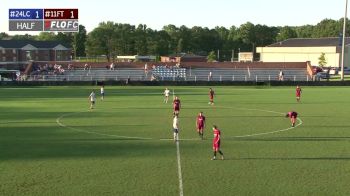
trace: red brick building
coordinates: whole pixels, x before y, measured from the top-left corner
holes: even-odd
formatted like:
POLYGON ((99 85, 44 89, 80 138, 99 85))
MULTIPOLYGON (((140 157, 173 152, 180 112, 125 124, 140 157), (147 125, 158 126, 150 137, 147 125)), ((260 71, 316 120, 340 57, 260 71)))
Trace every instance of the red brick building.
POLYGON ((0 40, 0 65, 20 65, 27 64, 31 61, 38 62, 46 62, 50 61, 57 62, 64 62, 71 61, 71 55, 72 49, 68 46, 59 42, 53 41, 42 41, 20 40, 0 40))

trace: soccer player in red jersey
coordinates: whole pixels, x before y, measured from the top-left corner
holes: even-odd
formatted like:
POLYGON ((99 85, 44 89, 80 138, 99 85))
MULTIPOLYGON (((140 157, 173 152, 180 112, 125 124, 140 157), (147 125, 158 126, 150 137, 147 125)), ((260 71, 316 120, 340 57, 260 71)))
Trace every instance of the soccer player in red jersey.
POLYGON ((287 113, 285 117, 288 118, 290 118, 292 125, 293 128, 295 126, 295 124, 297 117, 298 113, 294 111, 291 111, 287 113))
POLYGON ((210 160, 216 160, 216 155, 218 151, 221 155, 221 159, 224 160, 224 156, 221 150, 220 149, 221 138, 219 137, 221 137, 221 133, 219 129, 218 129, 216 125, 213 125, 213 131, 214 135, 213 142, 213 147, 214 155, 212 159, 210 160))
POLYGON ((199 135, 201 138, 202 140, 203 138, 203 133, 205 125, 205 119, 206 121, 204 114, 203 116, 203 112, 200 112, 198 116, 197 115, 196 123, 197 131, 199 135))
POLYGON ((296 88, 296 98, 297 102, 300 102, 301 93, 302 91, 300 87, 298 85, 296 88))
POLYGON ((178 97, 175 97, 174 101, 173 102, 173 107, 175 116, 176 115, 178 115, 181 107, 181 103, 178 97))
POLYGON ((214 105, 214 100, 213 102, 214 97, 214 93, 215 94, 212 88, 210 88, 209 91, 209 104, 214 105))

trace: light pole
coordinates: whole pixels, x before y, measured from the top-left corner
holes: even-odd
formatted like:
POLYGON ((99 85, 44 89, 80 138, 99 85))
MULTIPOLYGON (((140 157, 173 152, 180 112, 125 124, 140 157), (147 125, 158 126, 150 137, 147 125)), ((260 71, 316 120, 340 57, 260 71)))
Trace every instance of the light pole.
POLYGON ((344 59, 345 55, 345 46, 346 30, 347 14, 347 12, 348 0, 346 0, 345 11, 345 13, 343 27, 342 49, 341 64, 341 71, 342 69, 341 76, 341 81, 344 81, 344 69, 345 57, 344 59))

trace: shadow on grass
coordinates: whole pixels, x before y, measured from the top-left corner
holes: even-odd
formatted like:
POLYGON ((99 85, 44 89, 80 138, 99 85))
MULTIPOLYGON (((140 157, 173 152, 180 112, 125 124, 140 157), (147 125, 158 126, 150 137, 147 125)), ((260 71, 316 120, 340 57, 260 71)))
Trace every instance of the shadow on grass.
POLYGON ((231 158, 227 159, 226 157, 224 161, 229 160, 227 161, 231 161, 248 160, 258 160, 258 161, 262 160, 281 161, 296 161, 300 160, 309 161, 350 161, 350 157, 249 157, 245 158, 244 157, 240 158, 231 158))
POLYGON ((59 140, 55 139, 49 140, 34 140, 2 141, 0 144, 0 160, 4 161, 7 160, 32 160, 37 159, 60 158, 64 159, 71 158, 86 158, 109 157, 119 157, 123 159, 137 157, 147 157, 151 156, 158 157, 167 156, 175 152, 175 146, 170 140, 169 143, 161 142, 155 142, 150 140, 126 139, 121 138, 109 139, 100 138, 98 139, 80 139, 65 139, 59 140))
POLYGON ((278 141, 299 141, 297 142, 304 141, 312 141, 316 142, 323 141, 346 141, 350 140, 350 136, 347 136, 343 137, 281 137, 263 138, 251 137, 250 139, 249 137, 243 138, 227 138, 229 139, 239 141, 265 141, 269 142, 274 141, 280 142, 278 141))

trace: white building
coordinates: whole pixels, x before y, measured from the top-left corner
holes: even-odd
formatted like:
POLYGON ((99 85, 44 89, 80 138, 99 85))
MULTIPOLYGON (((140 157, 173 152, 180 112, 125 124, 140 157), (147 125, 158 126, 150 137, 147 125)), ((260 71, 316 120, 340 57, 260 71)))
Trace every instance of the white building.
MULTIPOLYGON (((326 66, 335 67, 340 67, 341 63, 341 39, 337 38, 293 38, 264 47, 257 47, 256 49, 257 53, 260 53, 260 60, 264 62, 303 62, 310 61, 312 65, 318 65, 319 59, 322 53, 325 53, 325 57, 327 64, 326 66)), ((350 67, 349 56, 350 58, 350 37, 346 38, 345 63, 345 67, 350 67)))

